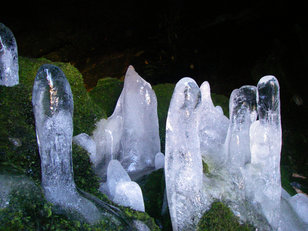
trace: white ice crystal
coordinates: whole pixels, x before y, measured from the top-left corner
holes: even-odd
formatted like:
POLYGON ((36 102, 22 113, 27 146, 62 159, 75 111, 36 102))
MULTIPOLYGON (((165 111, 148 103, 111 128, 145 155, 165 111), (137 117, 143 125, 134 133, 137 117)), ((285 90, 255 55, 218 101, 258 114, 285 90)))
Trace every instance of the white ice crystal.
POLYGON ((227 160, 227 156, 223 157, 224 150, 224 145, 227 133, 229 122, 228 118, 223 114, 221 107, 215 107, 212 101, 210 93, 210 84, 206 81, 200 86, 201 96, 201 103, 199 108, 198 117, 198 124, 200 143, 201 154, 207 163, 216 167, 223 166, 227 160))
POLYGON ((137 183, 132 181, 127 173, 118 160, 111 160, 108 165, 107 172, 107 182, 100 185, 100 190, 108 196, 110 200, 118 204, 123 206, 130 207, 133 209, 144 212, 145 210, 142 192, 140 187, 137 183))
POLYGON ((111 159, 115 159, 119 160, 126 171, 131 175, 141 172, 149 168, 154 168, 154 160, 156 153, 160 152, 160 144, 157 111, 157 103, 156 96, 149 83, 148 83, 138 75, 132 66, 129 66, 125 76, 124 87, 118 101, 115 109, 112 115, 107 120, 103 119, 97 125, 96 129, 93 133, 93 138, 97 147, 97 161, 94 166, 99 166, 97 170, 102 177, 106 172, 106 167, 111 159))
POLYGON ((14 36, 10 29, 4 25, 5 24, 0 23, 0 85, 5 85, 3 86, 11 87, 17 85, 19 82, 19 76, 18 69, 19 71, 18 61, 18 57, 17 44, 14 36))
POLYGON ((96 158, 96 144, 92 138, 88 135, 86 133, 82 133, 78 135, 73 137, 73 142, 77 144, 86 150, 90 155, 90 159, 92 163, 95 162, 96 158))
POLYGON ((165 157, 163 153, 160 152, 156 154, 155 157, 155 168, 156 170, 162 168, 164 168, 165 161, 165 157))
POLYGON ((176 84, 169 108, 166 126, 166 140, 165 163, 165 176, 167 195, 169 208, 173 230, 195 230, 198 221, 202 214, 203 199, 202 198, 202 160, 200 150, 200 143, 198 134, 197 119, 197 114, 201 96, 199 88, 194 80, 190 78, 183 78, 176 84))
POLYGON ((93 203, 79 195, 76 188, 73 176, 72 153, 72 144, 73 124, 72 120, 73 114, 73 98, 70 86, 63 72, 56 66, 45 64, 40 67, 36 76, 34 83, 32 95, 32 101, 35 119, 37 140, 41 162, 42 180, 42 185, 46 199, 58 207, 62 211, 69 213, 73 213, 90 223, 95 223, 101 218, 101 214, 97 208, 93 203))

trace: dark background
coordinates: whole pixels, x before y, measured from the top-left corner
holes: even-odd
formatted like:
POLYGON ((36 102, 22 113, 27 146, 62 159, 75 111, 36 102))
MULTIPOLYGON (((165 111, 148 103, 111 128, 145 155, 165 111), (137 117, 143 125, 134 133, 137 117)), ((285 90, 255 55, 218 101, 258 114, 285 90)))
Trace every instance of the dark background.
POLYGON ((45 57, 51 60, 69 62, 79 69, 83 75, 86 88, 90 91, 96 84, 98 79, 105 77, 123 78, 128 65, 132 64, 140 75, 153 85, 168 82, 175 83, 181 78, 187 76, 194 78, 200 84, 207 79, 213 92, 229 96, 232 90, 243 85, 255 85, 262 76, 269 74, 275 75, 278 79, 281 87, 281 93, 284 145, 291 145, 282 160, 296 166, 294 171, 307 172, 308 131, 307 126, 307 95, 306 84, 308 73, 308 28, 306 24, 308 9, 298 1, 264 1, 232 1, 222 0, 197 2, 180 0, 152 1, 77 1, 73 0, 63 1, 44 1, 34 1, 8 2, 7 6, 1 6, 0 21, 12 30, 17 40, 19 55, 30 57, 45 57))

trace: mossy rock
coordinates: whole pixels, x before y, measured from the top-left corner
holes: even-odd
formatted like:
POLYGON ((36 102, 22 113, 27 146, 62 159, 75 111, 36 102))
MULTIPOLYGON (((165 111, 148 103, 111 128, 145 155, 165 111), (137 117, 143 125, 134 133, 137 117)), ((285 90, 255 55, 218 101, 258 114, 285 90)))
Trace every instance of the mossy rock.
POLYGON ((123 87, 123 81, 121 81, 115 78, 111 78, 107 77, 109 78, 103 78, 99 80, 95 88, 92 89, 89 93, 90 96, 95 103, 104 111, 105 111, 108 117, 112 114, 115 108, 118 99, 122 91, 123 87))
POLYGON ((211 207, 210 210, 205 213, 202 217, 198 224, 197 230, 200 231, 251 231, 255 229, 252 226, 244 224, 240 224, 238 219, 232 212, 228 207, 221 202, 214 202, 211 207))

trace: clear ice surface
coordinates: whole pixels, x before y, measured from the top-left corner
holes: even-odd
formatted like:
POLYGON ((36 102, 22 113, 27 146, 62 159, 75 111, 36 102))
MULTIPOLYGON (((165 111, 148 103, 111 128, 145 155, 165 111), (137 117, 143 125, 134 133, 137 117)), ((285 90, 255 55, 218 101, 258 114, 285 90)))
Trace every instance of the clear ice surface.
POLYGON ((305 224, 308 225, 308 196, 302 193, 298 193, 290 198, 289 199, 291 205, 293 209, 305 224))
POLYGON ((246 178, 246 194, 251 203, 260 208, 261 212, 266 218, 269 223, 274 230, 279 229, 280 213, 281 185, 280 174, 280 157, 282 140, 280 110, 280 106, 279 85, 277 79, 273 76, 266 76, 261 78, 257 86, 257 95, 256 99, 257 103, 258 120, 252 123, 250 130, 250 140, 251 164, 249 167, 250 172, 246 175, 250 177, 246 178))
POLYGON ((100 190, 108 196, 110 200, 114 202, 123 206, 130 207, 133 209, 144 212, 145 210, 142 192, 140 186, 136 183, 132 181, 127 173, 118 160, 111 160, 108 165, 107 172, 107 182, 100 185, 100 190))
POLYGON ((90 155, 90 159, 92 163, 94 163, 96 159, 96 144, 92 138, 93 137, 91 137, 85 133, 82 133, 78 135, 73 137, 73 142, 80 146, 87 151, 90 155))
POLYGON ((155 168, 156 170, 162 168, 164 168, 165 161, 165 157, 163 153, 160 152, 156 154, 155 157, 155 168))
POLYGON ((116 160, 111 160, 108 165, 107 172, 107 182, 109 193, 111 197, 112 200, 115 195, 116 189, 117 184, 118 184, 121 182, 127 182, 131 181, 130 177, 122 166, 120 162, 116 160))
POLYGON ((211 166, 219 167, 224 165, 228 157, 223 158, 222 156, 224 152, 224 145, 227 133, 229 122, 228 118, 223 114, 221 107, 215 107, 212 101, 210 93, 210 84, 206 81, 200 86, 201 96, 201 103, 199 108, 198 117, 198 127, 199 131, 200 147, 201 153, 206 162, 211 166))
POLYGON ((0 23, 0 85, 3 85, 9 87, 17 85, 19 82, 19 76, 18 69, 19 71, 18 61, 18 57, 17 44, 14 36, 11 30, 7 27, 4 24, 0 23))
POLYGON ((136 182, 132 181, 128 181, 124 182, 121 182, 116 185, 115 195, 113 199, 113 202, 123 206, 129 207, 133 209, 138 211, 145 212, 145 210, 142 192, 140 187, 136 182))
POLYGON ((174 231, 181 230, 195 230, 198 221, 202 214, 203 203, 202 194, 202 160, 200 150, 200 143, 198 134, 197 119, 197 114, 201 96, 199 88, 194 80, 190 78, 182 78, 176 85, 172 97, 169 108, 166 126, 166 139, 165 162, 165 177, 168 202, 172 225, 174 231))
POLYGON ((90 201, 79 195, 76 188, 73 176, 72 153, 72 144, 73 124, 72 120, 73 114, 73 98, 70 86, 63 72, 57 66, 46 64, 40 67, 35 78, 32 95, 32 101, 35 119, 37 141, 41 160, 42 181, 42 185, 46 199, 57 207, 60 211, 71 215, 90 223, 95 223, 101 218, 101 214, 95 205, 90 201))
POLYGON ((129 66, 125 76, 124 87, 116 105, 114 112, 108 119, 104 119, 99 122, 93 134, 93 138, 97 147, 97 161, 95 164, 98 174, 102 176, 106 173, 106 169, 110 160, 115 159, 119 160, 126 171, 131 175, 141 172, 149 168, 154 168, 154 160, 156 153, 160 152, 160 145, 157 110, 157 101, 156 96, 149 83, 140 77, 133 67, 129 66))
POLYGON ((236 89, 231 93, 229 105, 230 119, 228 134, 227 144, 228 150, 227 149, 229 163, 233 169, 238 169, 245 166, 248 163, 250 163, 251 154, 250 149, 249 130, 252 123, 257 119, 256 90, 256 86, 244 86, 239 89, 236 89))

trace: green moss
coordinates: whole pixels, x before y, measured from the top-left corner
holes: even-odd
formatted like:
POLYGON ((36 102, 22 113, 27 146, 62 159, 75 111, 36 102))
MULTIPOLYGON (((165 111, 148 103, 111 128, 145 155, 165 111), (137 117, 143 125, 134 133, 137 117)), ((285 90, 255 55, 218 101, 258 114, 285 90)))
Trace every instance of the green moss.
POLYGON ((160 219, 163 201, 165 187, 164 174, 164 169, 160 169, 153 172, 149 175, 145 176, 136 182, 140 185, 140 186, 142 190, 145 207, 146 212, 151 216, 157 219, 160 219))
POLYGON ((164 84, 160 84, 153 86, 153 91, 154 89, 157 99, 157 105, 158 103, 157 110, 159 122, 159 131, 161 143, 161 150, 165 150, 165 133, 166 121, 170 102, 173 92, 175 85, 173 84, 168 83, 164 84))
POLYGON ((208 167, 207 163, 204 162, 204 160, 202 160, 203 172, 203 173, 208 174, 209 172, 209 167, 208 167))
POLYGON ((95 230, 99 231, 108 230, 125 230, 124 227, 117 226, 107 217, 105 217, 96 224, 92 225, 75 220, 71 220, 63 215, 55 214, 53 211, 53 206, 44 199, 42 192, 39 187, 30 189, 23 187, 13 191, 10 197, 10 202, 9 206, 3 209, 0 209, 0 230, 95 230))
POLYGON ((228 207, 221 202, 214 202, 212 205, 210 210, 204 214, 199 223, 198 226, 197 230, 200 231, 245 231, 254 230, 252 226, 246 225, 242 225, 240 224, 238 219, 232 212, 228 207))
POLYGON ((225 117, 226 115, 229 119, 229 98, 223 95, 215 94, 216 93, 211 93, 212 100, 214 105, 217 106, 218 106, 222 107, 225 117))
POLYGON ((141 212, 129 209, 129 208, 122 207, 122 209, 127 217, 131 218, 133 220, 139 220, 143 222, 148 226, 151 231, 158 231, 160 230, 158 226, 156 224, 153 218, 151 217, 146 213, 141 212))
POLYGON ((112 114, 116 105, 118 99, 121 93, 123 86, 123 82, 115 78, 104 78, 99 80, 95 88, 90 91, 89 94, 92 99, 101 109, 105 111, 108 117, 112 114))
POLYGON ((73 144, 72 159, 73 159, 74 179, 77 187, 85 191, 93 194, 97 192, 99 187, 99 179, 96 175, 91 165, 90 159, 89 158, 89 154, 84 149, 79 146, 75 144, 73 144))

